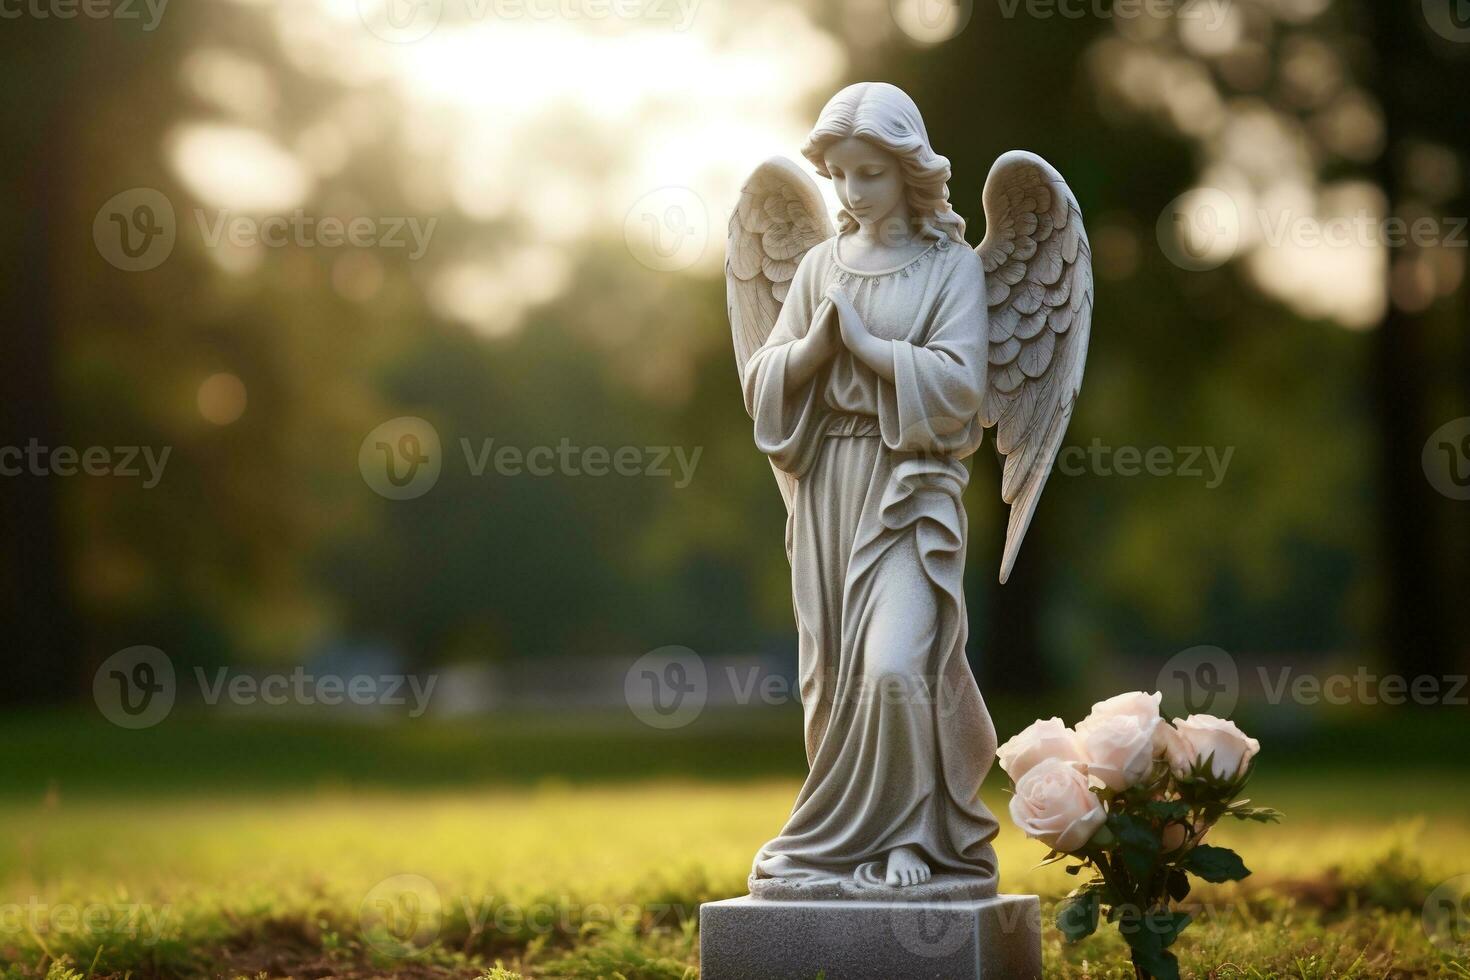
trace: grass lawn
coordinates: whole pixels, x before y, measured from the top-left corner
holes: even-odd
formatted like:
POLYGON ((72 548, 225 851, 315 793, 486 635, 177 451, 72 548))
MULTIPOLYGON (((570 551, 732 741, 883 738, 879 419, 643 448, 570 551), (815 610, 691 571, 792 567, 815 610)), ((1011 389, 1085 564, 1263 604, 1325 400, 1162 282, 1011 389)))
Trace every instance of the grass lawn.
MULTIPOLYGON (((680 733, 655 732, 620 719, 516 719, 391 727, 325 727, 177 718, 146 732, 121 732, 80 715, 13 718, 0 723, 9 759, 0 794, 0 963, 3 977, 68 976, 60 963, 84 977, 568 977, 679 978, 697 975, 699 902, 740 894, 753 851, 779 827, 800 782, 797 720, 787 712, 706 718, 680 733)), ((1201 913, 1177 946, 1187 976, 1228 978, 1470 976, 1467 923, 1433 942, 1422 913, 1435 887, 1470 871, 1470 789, 1459 716, 1431 716, 1426 720, 1356 720, 1268 737, 1252 796, 1287 813, 1284 826, 1236 825, 1219 834, 1257 873, 1239 885, 1196 890, 1201 913)), ((1045 850, 1001 820, 1002 889, 1057 899, 1073 884, 1060 865, 1035 869, 1045 850)), ((1043 940, 1049 976, 1131 977, 1123 944, 1108 932, 1066 948, 1048 923, 1043 940)), ((993 809, 1005 809, 999 780, 986 790, 993 809)))

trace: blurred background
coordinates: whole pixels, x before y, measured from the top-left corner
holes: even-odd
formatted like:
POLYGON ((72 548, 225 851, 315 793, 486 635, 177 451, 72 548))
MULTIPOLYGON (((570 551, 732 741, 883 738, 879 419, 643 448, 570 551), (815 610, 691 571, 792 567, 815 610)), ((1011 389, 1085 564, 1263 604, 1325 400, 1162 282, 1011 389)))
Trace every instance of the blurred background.
MULTIPOLYGON (((17 829, 84 798, 380 785, 453 787, 650 777, 801 778, 799 722, 787 691, 796 656, 782 504, 741 403, 724 304, 724 229, 744 176, 768 155, 794 158, 822 102, 847 82, 882 78, 909 91, 953 169, 952 201, 980 242, 983 180, 997 155, 1016 146, 1040 153, 1064 174, 1082 205, 1093 247, 1098 296, 1086 383, 1063 451, 1009 585, 995 584, 1004 527, 995 454, 982 447, 968 488, 970 656, 1005 737, 1029 721, 1133 687, 1198 686, 1238 703, 1309 769, 1370 759, 1461 769, 1470 644, 1462 624, 1470 564, 1469 14, 1461 0, 851 0, 5 0, 0 5, 5 390, 0 402, 0 621, 6 625, 3 736, 15 755, 0 782, 17 829), (706 671, 708 701, 733 707, 665 733, 632 691, 648 662, 667 680, 673 662, 706 671), (249 685, 301 676, 411 680, 433 690, 338 712, 300 693, 276 705, 249 685), (1435 692, 1396 708, 1382 678, 1432 679, 1435 692), (164 669, 176 711, 139 720, 164 669), (1324 679, 1362 676, 1342 702, 1320 694, 1324 679)), ((84 827, 65 845, 22 835, 0 858, 22 894, 95 859, 84 827)), ((795 789, 784 782, 731 848, 730 888, 795 789)))
POLYGON ((794 653, 781 506, 741 408, 722 296, 723 228, 744 175, 769 154, 793 157, 823 100, 850 80, 886 78, 912 93, 954 169, 951 197, 979 242, 983 178, 999 152, 1025 146, 1054 162, 1080 197, 1094 246, 1099 296, 1086 388, 1013 583, 994 585, 1003 527, 994 454, 979 453, 970 489, 972 658, 989 688, 1036 691, 1200 644, 1278 659, 1341 656, 1412 676, 1464 667, 1468 647, 1455 615, 1469 577, 1470 379, 1464 229, 1470 30, 1451 5, 1259 0, 1121 5, 1065 0, 580 4, 381 0, 211 0, 71 6, 27 0, 5 22, 7 380, 0 445, 38 452, 4 457, 0 598, 11 665, 0 695, 13 706, 77 701, 107 655, 140 643, 162 648, 178 666, 297 665, 327 656, 372 657, 416 669, 637 655, 673 643, 705 655, 794 653), (377 427, 404 416, 426 421, 437 481, 388 500, 371 483, 404 433, 377 427), (565 446, 548 476, 509 472, 492 453, 565 446), (635 449, 624 472, 580 464, 587 447, 635 449))

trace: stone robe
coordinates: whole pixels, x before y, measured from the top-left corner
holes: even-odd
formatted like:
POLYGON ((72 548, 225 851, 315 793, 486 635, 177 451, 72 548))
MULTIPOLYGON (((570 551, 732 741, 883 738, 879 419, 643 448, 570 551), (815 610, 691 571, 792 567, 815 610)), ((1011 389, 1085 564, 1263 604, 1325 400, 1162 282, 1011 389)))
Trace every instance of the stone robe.
POLYGON ((995 731, 965 656, 967 625, 962 585, 968 521, 961 499, 969 474, 960 461, 978 447, 983 431, 977 416, 984 390, 988 351, 984 273, 972 249, 945 239, 901 266, 872 274, 842 264, 838 237, 811 248, 800 264, 772 334, 746 365, 742 385, 758 448, 799 482, 788 526, 809 774, 784 828, 755 857, 752 877, 782 879, 798 884, 847 880, 862 866, 905 844, 918 850, 937 875, 949 872, 994 880, 996 821, 977 796, 996 749, 995 731), (894 382, 882 379, 844 348, 797 391, 786 386, 787 359, 831 283, 842 283, 869 332, 890 342, 894 382))

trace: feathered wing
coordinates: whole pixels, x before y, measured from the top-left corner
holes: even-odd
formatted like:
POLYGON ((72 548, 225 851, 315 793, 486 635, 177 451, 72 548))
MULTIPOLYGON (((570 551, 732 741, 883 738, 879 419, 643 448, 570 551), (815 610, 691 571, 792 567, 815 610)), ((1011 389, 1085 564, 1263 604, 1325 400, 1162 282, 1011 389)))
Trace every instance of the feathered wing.
MULTIPOLYGON (((745 183, 728 228, 726 272, 728 311, 737 366, 742 378, 748 360, 766 341, 774 327, 800 260, 813 246, 833 236, 835 230, 817 185, 801 168, 787 158, 773 157, 758 166, 745 183)), ((795 496, 796 478, 772 465, 789 513, 795 496)))
POLYGON ((987 235, 977 249, 985 270, 990 327, 989 366, 980 416, 984 427, 994 426, 997 448, 1005 458, 1001 497, 1011 507, 999 581, 1005 584, 1061 446, 1081 386, 1090 334, 1094 289, 1090 248, 1077 200, 1059 173, 1040 157, 1022 150, 1001 155, 990 171, 983 194, 987 235))

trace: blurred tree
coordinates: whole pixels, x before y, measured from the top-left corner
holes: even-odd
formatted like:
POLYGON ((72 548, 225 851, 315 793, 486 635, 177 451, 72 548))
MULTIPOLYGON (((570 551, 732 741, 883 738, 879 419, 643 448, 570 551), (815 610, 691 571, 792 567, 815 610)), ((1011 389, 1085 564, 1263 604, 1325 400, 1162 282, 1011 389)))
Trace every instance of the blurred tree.
MULTIPOLYGON (((1464 506, 1450 512, 1425 477, 1420 458, 1426 437, 1440 424, 1432 412, 1438 390, 1459 388, 1460 412, 1470 415, 1470 370, 1454 376, 1453 365, 1465 366, 1470 345, 1463 285, 1448 302, 1436 305, 1421 299, 1417 278, 1431 259, 1410 240, 1389 265, 1389 301, 1378 327, 1374 373, 1378 398, 1380 529, 1386 584, 1382 637, 1395 671, 1407 677, 1444 675, 1469 648, 1462 638, 1452 644, 1446 601, 1453 592, 1447 586, 1466 571, 1463 533, 1455 534, 1446 518, 1458 517, 1461 528, 1465 527, 1464 506), (1459 357, 1436 357, 1439 335, 1446 335, 1460 347, 1459 357)), ((1468 199, 1462 192, 1449 201, 1431 201, 1403 175, 1415 145, 1465 150, 1470 127, 1470 107, 1464 99, 1444 99, 1442 93, 1470 88, 1470 60, 1464 43, 1455 44, 1431 34, 1425 5, 1364 2, 1365 24, 1374 40, 1376 89, 1384 111, 1384 148, 1372 170, 1386 200, 1387 214, 1411 222, 1430 212, 1444 228, 1450 215, 1464 214, 1468 199)), ((1445 0, 1446 18, 1453 3, 1445 0)))
MULTIPOLYGON (((1464 510, 1450 510, 1425 479, 1419 456, 1447 390, 1456 392, 1463 415, 1465 387, 1447 368, 1465 362, 1465 257, 1452 240, 1455 215, 1463 214, 1468 114, 1462 102, 1445 103, 1437 93, 1461 89, 1470 78, 1463 26, 1456 30, 1449 4, 1207 2, 1170 9, 1164 20, 1117 18, 1090 58, 1106 111, 1143 113, 1193 143, 1199 158, 1198 183, 1230 192, 1239 209, 1240 248, 1235 255, 1255 287, 1301 311, 1371 331, 1373 345, 1360 377, 1373 411, 1369 436, 1375 441, 1374 498, 1379 595, 1369 633, 1394 668, 1407 675, 1442 673, 1455 657, 1445 610, 1445 585, 1463 575, 1464 510), (1368 240, 1343 246, 1324 239, 1302 246, 1292 236, 1345 219, 1367 218, 1368 240), (1398 219, 1408 227, 1427 217, 1440 232, 1432 243, 1388 244, 1382 234, 1398 219), (1382 192, 1346 215, 1335 212, 1334 198, 1361 201, 1364 177, 1382 192), (1264 233, 1276 221, 1288 234, 1277 242, 1264 233)), ((1344 488, 1331 485, 1326 492, 1340 498, 1344 488)), ((1310 354, 1302 368, 1317 367, 1310 354)))
MULTIPOLYGON (((59 287, 52 262, 60 229, 54 228, 73 147, 70 116, 64 109, 82 86, 79 65, 85 53, 83 37, 33 20, 7 24, 0 37, 5 52, 3 114, 0 118, 9 146, 0 163, 0 176, 11 198, 0 226, 0 254, 10 275, 3 302, 7 336, 7 392, 0 404, 0 446, 21 450, 33 439, 43 446, 56 446, 62 430, 55 393, 57 332, 53 293, 59 287)), ((75 641, 75 621, 69 599, 61 517, 54 480, 25 473, 0 478, 0 619, 11 629, 12 658, 7 682, 0 686, 0 700, 9 703, 57 701, 76 692, 81 672, 75 641)))
MULTIPOLYGON (((19 678, 6 695, 22 702, 84 690, 87 661, 126 644, 153 642, 188 663, 302 658, 325 643, 388 641, 414 662, 640 651, 677 642, 707 653, 791 648, 790 570, 780 549, 780 496, 752 445, 732 366, 718 273, 658 274, 632 260, 614 227, 577 228, 588 198, 620 213, 605 172, 633 154, 602 139, 577 106, 554 106, 542 124, 517 133, 516 156, 558 171, 551 241, 527 250, 524 218, 493 211, 518 176, 496 168, 496 137, 500 107, 453 112, 408 102, 392 77, 420 48, 380 43, 370 57, 294 7, 221 3, 172 8, 161 30, 147 37, 110 23, 19 21, 7 27, 5 119, 16 145, 0 165, 19 202, 0 242, 11 268, 12 384, 0 446, 30 439, 172 447, 167 480, 148 492, 111 481, 4 480, 3 612, 22 637, 19 678), (202 184, 180 153, 182 134, 268 147, 300 194, 264 210, 439 218, 431 254, 418 264, 386 251, 212 246, 200 234, 252 177, 230 154, 212 162, 231 179, 202 184), (701 452, 694 480, 474 476, 464 455, 498 445, 668 446, 701 452), (157 187, 175 203, 180 230, 175 254, 157 271, 127 274, 102 262, 88 235, 98 204, 133 186, 157 187), (376 424, 399 415, 422 415, 440 430, 445 474, 423 499, 378 499, 356 469, 358 447, 376 424), (239 378, 249 402, 235 421, 211 422, 200 406, 201 381, 220 372, 239 378)), ((1464 575, 1464 509, 1429 493, 1416 459, 1435 413, 1466 413, 1463 285, 1418 308, 1390 305, 1382 330, 1351 330, 1288 294, 1251 255, 1211 272, 1177 269, 1155 245, 1154 216, 1233 145, 1274 153, 1273 133, 1304 152, 1313 186, 1369 175, 1411 214, 1426 198, 1392 147, 1438 146, 1463 166, 1464 106, 1447 110, 1434 92, 1458 78, 1464 52, 1428 42, 1412 11, 1343 4, 1281 19, 1269 3, 1241 0, 1238 44, 1218 51, 1172 22, 1027 16, 1027 6, 979 5, 957 38, 921 47, 897 29, 889 0, 810 4, 848 59, 849 78, 889 78, 916 96, 938 147, 954 161, 953 200, 979 241, 982 185, 991 160, 1016 145, 1039 151, 1067 176, 1087 212, 1100 284, 1087 384, 1067 441, 1073 446, 1235 449, 1227 479, 1123 478, 1095 463, 1053 476, 1010 585, 995 585, 1003 527, 997 464, 982 449, 969 489, 972 644, 987 690, 1036 689, 1117 657, 1213 642, 1239 651, 1360 648, 1381 614, 1402 656, 1446 651, 1432 585, 1464 575), (1385 155, 1335 145, 1331 134, 1374 127, 1365 78, 1381 88, 1385 155)), ((745 26, 771 45, 810 25, 771 2, 745 26)), ((1420 282, 1426 256, 1396 254, 1395 281, 1420 282)), ((688 128, 655 106, 647 125, 688 128)), ((837 47, 820 36, 802 70, 837 47)), ((1464 197, 1428 202, 1452 215, 1464 197)))

